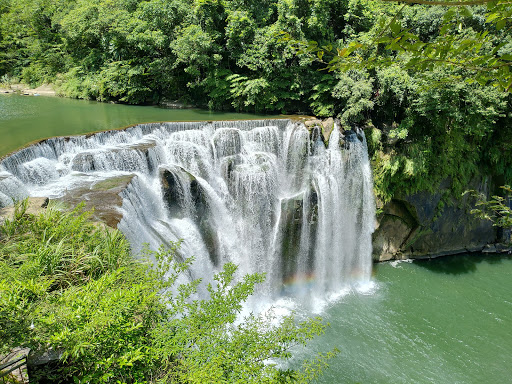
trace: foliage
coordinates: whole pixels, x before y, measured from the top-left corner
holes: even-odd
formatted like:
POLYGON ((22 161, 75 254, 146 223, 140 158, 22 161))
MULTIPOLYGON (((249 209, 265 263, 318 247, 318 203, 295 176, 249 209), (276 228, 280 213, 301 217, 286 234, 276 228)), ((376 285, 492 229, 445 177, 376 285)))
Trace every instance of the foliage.
MULTIPOLYGON (((493 85, 505 91, 512 91, 512 57, 509 43, 512 8, 509 2, 504 0, 490 1, 469 1, 449 2, 427 1, 409 1, 416 4, 449 6, 444 8, 437 7, 427 8, 421 6, 409 7, 405 4, 398 8, 391 5, 370 30, 368 34, 361 34, 347 44, 321 46, 315 41, 308 41, 307 50, 316 54, 320 60, 324 62, 329 70, 348 70, 356 68, 381 68, 398 61, 403 69, 418 71, 430 71, 437 66, 444 66, 450 68, 461 68, 468 72, 467 81, 493 85)), ((383 0, 391 2, 395 0, 383 0)))
POLYGON ((32 83, 53 82, 60 94, 72 97, 137 104, 154 103, 169 99, 214 109, 272 113, 298 112, 339 118, 346 129, 356 125, 376 128, 380 138, 371 145, 376 194, 384 201, 398 194, 438 188, 442 180, 450 180, 452 194, 461 195, 466 182, 480 172, 512 184, 512 97, 509 91, 512 31, 510 27, 510 4, 503 0, 491 2, 467 0, 452 7, 431 5, 439 1, 418 0, 412 5, 376 0, 242 0, 82 0, 64 1, 0 0, 0 75, 32 83))
POLYGON ((317 375, 326 360, 334 355, 334 351, 305 364, 303 369, 287 370, 275 365, 291 357, 291 347, 305 343, 314 336, 323 332, 324 326, 318 318, 298 323, 291 317, 276 319, 269 313, 241 318, 242 305, 254 291, 254 286, 265 278, 260 274, 249 275, 235 281, 236 266, 228 263, 206 288, 207 298, 198 297, 201 281, 182 282, 188 266, 193 260, 174 262, 174 256, 179 244, 172 244, 156 252, 146 249, 138 260, 131 257, 126 240, 118 231, 109 230, 88 221, 88 215, 79 208, 67 214, 51 207, 37 216, 26 213, 26 202, 17 204, 14 218, 1 225, 0 259, 0 351, 7 351, 17 346, 29 347, 34 351, 54 350, 60 355, 60 363, 39 374, 54 382, 101 383, 193 383, 216 382, 265 383, 308 382, 317 375))
POLYGON ((505 196, 494 195, 488 200, 485 195, 480 194, 473 190, 464 192, 466 194, 470 194, 477 199, 475 206, 471 213, 482 219, 484 219, 492 221, 494 226, 506 228, 512 227, 512 209, 511 205, 512 199, 512 188, 507 185, 501 187, 505 196))

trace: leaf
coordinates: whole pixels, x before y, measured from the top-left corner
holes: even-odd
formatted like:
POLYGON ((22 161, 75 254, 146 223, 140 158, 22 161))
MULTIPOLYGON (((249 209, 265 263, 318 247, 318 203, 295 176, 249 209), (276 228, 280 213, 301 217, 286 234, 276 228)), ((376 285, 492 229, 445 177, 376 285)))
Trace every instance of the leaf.
POLYGON ((501 20, 497 21, 496 25, 496 29, 499 30, 503 29, 506 25, 506 20, 504 19, 499 19, 501 20))
POLYGON ((401 25, 395 20, 391 23, 390 27, 391 31, 396 35, 400 33, 401 29, 401 25))
POLYGON ((459 13, 460 12, 462 16, 469 18, 471 18, 473 15, 471 11, 467 6, 462 6, 464 7, 460 7, 459 13))

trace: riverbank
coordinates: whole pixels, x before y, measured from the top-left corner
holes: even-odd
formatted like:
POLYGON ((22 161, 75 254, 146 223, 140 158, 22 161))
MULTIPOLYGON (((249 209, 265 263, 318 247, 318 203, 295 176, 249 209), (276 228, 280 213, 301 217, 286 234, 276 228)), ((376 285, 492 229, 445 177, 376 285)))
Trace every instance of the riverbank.
POLYGON ((58 96, 52 85, 44 84, 36 88, 32 88, 28 85, 24 84, 11 84, 9 85, 4 85, 0 86, 0 93, 5 94, 17 94, 29 96, 58 96))

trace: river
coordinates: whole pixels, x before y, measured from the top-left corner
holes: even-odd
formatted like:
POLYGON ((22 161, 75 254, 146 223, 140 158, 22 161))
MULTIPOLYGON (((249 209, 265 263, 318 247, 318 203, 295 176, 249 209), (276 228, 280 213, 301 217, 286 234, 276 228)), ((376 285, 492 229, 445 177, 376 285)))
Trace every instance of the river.
POLYGON ((512 260, 511 256, 479 255, 471 254, 414 262, 388 262, 374 266, 374 289, 368 294, 348 294, 325 310, 321 316, 332 325, 324 335, 314 340, 301 357, 310 357, 314 351, 324 351, 337 347, 341 352, 331 363, 318 383, 379 383, 428 383, 443 384, 512 383, 512 299, 510 294, 512 287, 512 260))
MULTIPOLYGON (((433 260, 410 262, 391 262, 374 265, 371 288, 366 291, 350 292, 318 310, 320 315, 330 324, 326 334, 316 339, 297 354, 297 359, 310 358, 316 351, 323 352, 336 347, 342 352, 333 359, 318 383, 434 383, 438 384, 469 383, 512 383, 512 278, 512 258, 508 256, 461 255, 433 260)), ((97 103, 66 99, 9 95, 0 95, 0 131, 3 135, 0 144, 0 154, 4 155, 32 141, 51 136, 69 135, 109 129, 150 121, 179 121, 253 119, 261 116, 226 113, 214 113, 198 110, 169 110, 152 107, 140 107, 97 103)))
POLYGON ((214 112, 198 109, 167 109, 151 106, 138 106, 114 104, 54 97, 34 96, 22 96, 14 94, 0 95, 0 131, 2 135, 0 142, 0 157, 5 155, 31 142, 50 137, 81 134, 105 130, 116 129, 130 125, 149 122, 172 121, 195 121, 256 119, 264 116, 259 115, 219 112, 214 112))

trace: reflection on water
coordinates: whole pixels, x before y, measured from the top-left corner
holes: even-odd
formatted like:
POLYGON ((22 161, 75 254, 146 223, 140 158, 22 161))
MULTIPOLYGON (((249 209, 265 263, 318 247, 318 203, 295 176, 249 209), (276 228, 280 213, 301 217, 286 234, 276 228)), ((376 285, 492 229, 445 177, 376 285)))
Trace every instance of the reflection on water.
POLYGON ((503 262, 512 260, 512 255, 507 254, 497 255, 491 254, 487 255, 481 254, 465 254, 463 255, 456 255, 416 261, 417 265, 434 272, 457 275, 467 273, 473 273, 477 271, 477 267, 479 263, 498 264, 502 264, 503 262))

